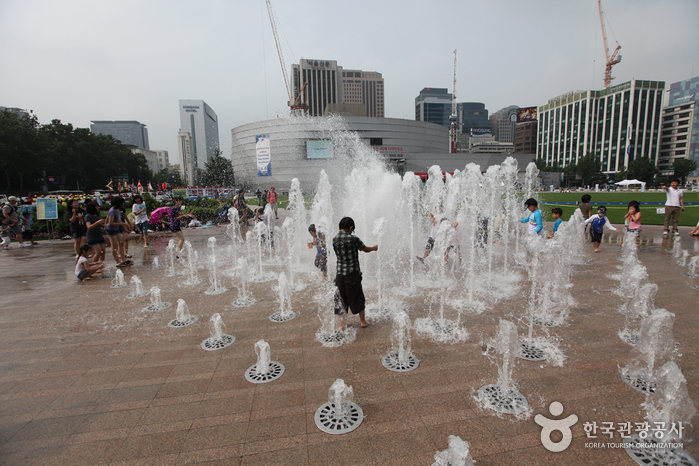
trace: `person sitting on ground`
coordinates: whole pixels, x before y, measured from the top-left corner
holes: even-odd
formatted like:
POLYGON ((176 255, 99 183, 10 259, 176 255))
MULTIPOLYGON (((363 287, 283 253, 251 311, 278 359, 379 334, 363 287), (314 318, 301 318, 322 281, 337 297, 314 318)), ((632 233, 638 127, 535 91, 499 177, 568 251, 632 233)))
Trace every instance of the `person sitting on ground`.
POLYGON ((696 238, 698 241, 699 239, 699 222, 698 222, 696 227, 688 234, 691 236, 697 237, 696 238))
POLYGON ((82 281, 91 280, 93 275, 104 271, 104 262, 100 261, 93 263, 88 262, 87 253, 93 248, 86 244, 80 247, 77 261, 76 262, 75 273, 77 278, 82 281))

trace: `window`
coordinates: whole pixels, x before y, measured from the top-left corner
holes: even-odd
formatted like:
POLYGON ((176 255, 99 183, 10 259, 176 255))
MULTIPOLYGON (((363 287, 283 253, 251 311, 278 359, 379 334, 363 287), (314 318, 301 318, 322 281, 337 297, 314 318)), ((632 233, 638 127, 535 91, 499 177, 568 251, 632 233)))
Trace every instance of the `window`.
POLYGON ((382 138, 370 138, 370 145, 374 146, 378 146, 383 145, 382 138))

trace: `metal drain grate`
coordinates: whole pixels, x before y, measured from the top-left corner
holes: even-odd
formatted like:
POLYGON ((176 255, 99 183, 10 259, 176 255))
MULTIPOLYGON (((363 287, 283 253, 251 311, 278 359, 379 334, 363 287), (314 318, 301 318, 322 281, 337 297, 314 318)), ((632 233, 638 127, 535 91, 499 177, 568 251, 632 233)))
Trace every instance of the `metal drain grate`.
POLYGON ((389 308, 377 306, 366 307, 366 317, 378 321, 388 320, 388 319, 392 318, 392 312, 389 308))
POLYGON ((551 319, 547 319, 545 320, 538 316, 533 316, 532 319, 533 323, 540 326, 551 327, 555 327, 559 325, 555 320, 551 319))
POLYGON ((124 283, 126 284, 120 285, 115 285, 117 284, 110 285, 110 288, 122 288, 128 286, 128 284, 124 283))
POLYGON ((220 288, 216 289, 207 289, 204 293, 204 294, 209 295, 216 295, 221 294, 228 291, 228 289, 226 288, 220 288))
POLYGON ((201 347, 205 350, 211 351, 221 349, 231 345, 235 341, 235 337, 228 335, 224 335, 219 339, 208 338, 201 343, 201 347))
POLYGON ((637 390, 643 392, 648 392, 655 393, 657 386, 656 382, 648 379, 645 375, 641 374, 633 376, 626 374, 622 374, 621 377, 624 382, 628 385, 637 390))
POLYGON ((269 370, 264 374, 258 374, 256 371, 256 364, 247 369, 245 373, 245 377, 249 382, 258 384, 263 383, 267 383, 273 381, 277 379, 283 375, 285 371, 285 367, 281 363, 274 361, 270 361, 269 366, 269 370))
POLYGON ((435 319, 431 324, 433 331, 433 333, 438 334, 449 335, 453 335, 455 330, 456 326, 452 321, 444 320, 440 321, 435 319))
POLYGON ((172 303, 168 302, 162 302, 161 304, 157 306, 152 304, 147 306, 144 310, 147 311, 151 312, 160 310, 168 308, 172 306, 172 303))
POLYGON ((239 298, 230 304, 234 307, 245 307, 250 306, 256 303, 258 301, 254 298, 239 298))
POLYGON ((687 285, 691 288, 697 290, 699 290, 699 285, 687 285))
POLYGON ((324 344, 341 344, 346 338, 345 332, 339 331, 327 331, 329 332, 324 332, 317 334, 317 340, 324 344))
POLYGON ((284 313, 280 312, 277 312, 269 316, 269 320, 275 322, 285 322, 289 321, 293 319, 298 315, 292 311, 289 312, 284 313))
POLYGON ((542 361, 546 360, 546 356, 545 352, 541 349, 533 345, 526 343, 520 343, 521 352, 518 356, 519 358, 530 361, 542 361))
POLYGON ((689 466, 699 466, 699 463, 681 448, 664 448, 659 445, 661 442, 650 436, 645 439, 640 439, 636 434, 624 442, 630 445, 625 447, 627 454, 640 465, 649 466, 664 466, 668 465, 689 466), (644 445, 652 444, 652 448, 642 448, 639 444, 644 445))
POLYGON ((317 409, 315 416, 315 422, 318 428, 322 431, 331 434, 343 434, 348 433, 354 430, 362 423, 364 415, 362 409, 356 404, 352 402, 348 402, 348 413, 343 416, 337 415, 334 402, 327 402, 317 409))
POLYGON ((680 275, 692 278, 699 278, 699 275, 695 274, 692 274, 688 272, 685 272, 680 275))
POLYGON ((190 286, 197 285, 203 282, 203 280, 198 278, 193 278, 195 279, 190 278, 180 283, 183 285, 188 286, 190 286))
POLYGON ((509 414, 518 414, 527 411, 529 408, 526 398, 517 390, 506 388, 496 384, 490 384, 482 387, 478 390, 479 400, 488 408, 500 413, 509 414))
POLYGON ((192 324, 198 321, 199 319, 200 318, 194 316, 190 316, 187 320, 183 321, 182 321, 175 319, 169 322, 168 326, 172 328, 179 328, 187 326, 192 324))
POLYGON ((632 346, 635 346, 638 341, 639 337, 639 335, 635 333, 624 333, 624 334, 620 336, 620 339, 626 343, 632 346))
POLYGON ((144 297, 150 295, 150 290, 146 290, 142 292, 137 294, 138 293, 130 293, 125 296, 128 298, 137 298, 144 297))
POLYGON ((381 362, 384 367, 392 371, 397 372, 407 372, 411 371, 415 369, 419 366, 419 361, 413 354, 409 354, 405 362, 401 363, 396 352, 389 352, 381 358, 381 362))

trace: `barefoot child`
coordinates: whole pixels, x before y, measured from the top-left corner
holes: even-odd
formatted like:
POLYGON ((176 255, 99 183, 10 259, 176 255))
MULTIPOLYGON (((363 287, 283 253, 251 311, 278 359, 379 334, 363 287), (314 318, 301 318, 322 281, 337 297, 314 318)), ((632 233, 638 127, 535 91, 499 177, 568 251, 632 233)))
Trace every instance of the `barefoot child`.
POLYGON ((600 252, 600 245, 602 241, 603 232, 604 226, 611 230, 618 232, 619 230, 613 227, 606 216, 606 206, 600 206, 597 211, 597 215, 592 215, 589 219, 585 221, 586 226, 589 222, 591 225, 590 236, 591 234, 591 241, 594 247, 594 252, 600 252))
POLYGON ((327 257, 326 238, 324 233, 319 228, 317 229, 315 224, 311 224, 308 228, 310 234, 313 238, 312 242, 308 243, 310 250, 314 245, 316 248, 316 256, 314 262, 315 267, 319 269, 323 275, 323 280, 327 279, 327 257))
POLYGON ((353 235, 355 228, 353 218, 345 217, 339 222, 339 232, 333 239, 333 248, 337 257, 337 274, 335 280, 335 284, 338 288, 341 301, 342 321, 339 331, 345 330, 346 318, 348 308, 355 314, 359 314, 361 327, 366 328, 369 324, 365 319, 365 298, 361 282, 362 278, 358 256, 359 251, 367 252, 378 251, 378 244, 368 248, 358 237, 353 235))
POLYGON ((80 247, 75 269, 75 273, 77 278, 82 281, 91 280, 93 274, 104 271, 104 263, 101 261, 94 263, 90 263, 87 258, 87 254, 92 248, 86 244, 80 247))
POLYGON ((631 201, 628 206, 628 211, 624 218, 628 222, 627 231, 634 234, 635 238, 636 245, 638 246, 640 241, 640 234, 642 229, 641 222, 641 213, 639 209, 640 203, 637 201, 631 201))
POLYGON ((553 208, 552 211, 552 216, 554 220, 554 225, 553 232, 546 237, 550 239, 554 237, 556 233, 562 222, 562 216, 563 212, 561 208, 553 208))
POLYGON ((538 207, 538 203, 535 199, 531 198, 526 200, 524 204, 527 208, 530 214, 519 220, 522 223, 528 223, 528 235, 543 235, 543 220, 541 212, 538 207))

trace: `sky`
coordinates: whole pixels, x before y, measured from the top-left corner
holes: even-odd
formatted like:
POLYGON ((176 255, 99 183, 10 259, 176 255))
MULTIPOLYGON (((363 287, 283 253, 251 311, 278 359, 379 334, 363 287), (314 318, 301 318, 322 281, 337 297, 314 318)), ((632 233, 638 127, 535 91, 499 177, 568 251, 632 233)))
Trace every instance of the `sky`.
MULTIPOLYGON (((91 120, 136 120, 147 125, 151 150, 168 150, 171 163, 178 163, 176 138, 179 125, 178 99, 204 100, 218 114, 220 142, 224 156, 231 157, 231 129, 244 124, 288 115, 286 88, 264 0, 0 0, 0 106, 32 109, 42 124, 57 118, 76 127, 89 127, 91 120)), ((452 88, 455 48, 458 58, 456 94, 458 102, 483 102, 491 113, 510 105, 536 106, 571 90, 602 89, 605 59, 597 0, 363 0, 341 1, 313 0, 271 0, 277 20, 286 72, 302 58, 336 60, 342 68, 381 72, 385 82, 385 117, 414 119, 414 99, 424 87, 452 88)), ((621 44, 622 61, 613 68, 614 85, 635 79, 666 81, 666 85, 699 75, 699 0, 603 0, 610 50, 621 44)))

